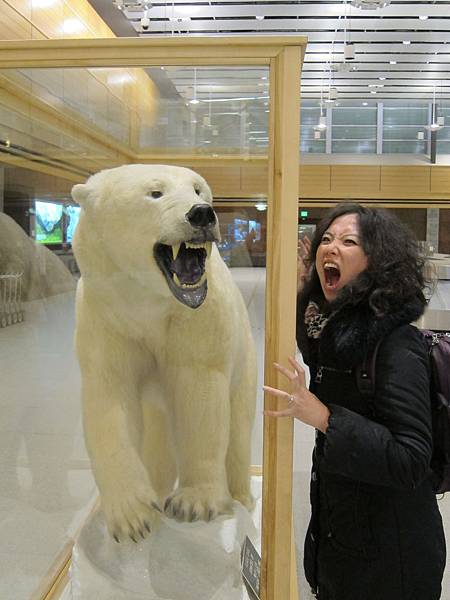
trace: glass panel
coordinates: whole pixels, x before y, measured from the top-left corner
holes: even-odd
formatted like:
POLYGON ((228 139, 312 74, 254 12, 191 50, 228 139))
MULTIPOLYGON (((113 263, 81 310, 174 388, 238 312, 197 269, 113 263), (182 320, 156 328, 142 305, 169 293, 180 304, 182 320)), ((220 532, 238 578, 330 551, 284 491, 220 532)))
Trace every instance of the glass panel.
POLYGON ((407 141, 417 141, 417 131, 424 131, 424 129, 417 126, 401 127, 395 127, 390 125, 384 127, 383 135, 385 140, 407 141))
POLYGON ((321 140, 311 139, 304 139, 302 136, 301 143, 301 152, 320 153, 325 153, 326 149, 326 145, 325 134, 321 133, 321 140))
POLYGON ((437 138, 439 144, 439 140, 440 141, 444 142, 450 140, 450 126, 447 125, 438 130, 437 138))
POLYGON ((358 141, 354 140, 348 141, 337 141, 333 140, 332 145, 332 152, 337 153, 376 153, 376 140, 364 140, 358 141))
POLYGON ((425 154, 427 150, 427 142, 418 140, 404 141, 383 141, 383 153, 418 153, 425 154))
POLYGON ((450 141, 440 141, 438 140, 437 144, 438 154, 450 154, 450 141))
POLYGON ((391 125, 395 126, 404 125, 410 125, 422 127, 428 123, 429 105, 427 102, 423 102, 418 105, 413 103, 403 102, 400 104, 391 105, 387 101, 383 108, 383 121, 384 125, 391 125))
POLYGON ((139 129, 139 144, 143 150, 156 148, 174 150, 178 149, 193 148, 196 153, 214 152, 227 153, 267 153, 268 139, 268 70, 260 67, 246 67, 238 70, 232 67, 213 68, 209 67, 162 67, 156 74, 154 69, 149 69, 150 75, 158 84, 161 95, 159 99, 155 119, 139 129))
MULTIPOLYGON (((90 511, 98 495, 85 445, 81 414, 81 375, 73 345, 75 321, 75 290, 81 273, 92 297, 106 292, 79 348, 85 388, 95 385, 95 404, 86 403, 85 421, 91 431, 90 457, 96 456, 97 475, 107 503, 141 484, 148 490, 145 483, 149 471, 158 486, 155 463, 181 448, 178 458, 180 485, 189 486, 191 463, 201 468, 209 461, 215 466, 207 476, 219 483, 219 500, 203 499, 214 513, 229 486, 234 497, 248 503, 243 472, 225 478, 226 464, 262 466, 262 429, 266 216, 265 168, 246 178, 240 166, 198 169, 217 194, 237 196, 257 178, 259 206, 217 207, 221 237, 218 244, 225 266, 214 249, 209 264, 219 275, 208 279, 206 303, 198 312, 185 302, 197 302, 205 289, 201 275, 207 251, 198 247, 197 230, 204 226, 205 211, 187 216, 196 204, 208 207, 208 193, 199 179, 183 179, 187 173, 165 173, 150 165, 143 176, 138 172, 96 185, 110 187, 103 200, 79 193, 80 208, 72 198, 71 187, 100 170, 131 162, 140 163, 157 148, 169 155, 181 147, 184 155, 223 152, 245 157, 267 153, 268 111, 268 69, 162 67, 158 69, 119 68, 2 70, 0 76, 6 84, 0 100, 1 149, 0 240, 0 374, 3 392, 0 404, 3 480, 1 500, 5 516, 0 555, 7 566, 0 579, 0 597, 29 598, 90 511), (147 401, 160 401, 172 417, 167 426, 177 443, 155 451, 138 440, 140 428, 156 427, 146 421, 147 401), (163 210, 166 190, 178 176, 183 183, 182 209, 163 210), (168 332, 157 314, 163 304, 181 318, 175 330, 168 332), (125 344, 108 363, 107 335, 125 344), (131 399, 137 401, 120 428, 114 418, 131 399), (251 355, 247 333, 255 339, 257 366, 250 365, 251 355), (189 413, 185 399, 189 396, 206 400, 189 413), (111 493, 105 482, 112 476, 123 483, 111 493), (207 357, 201 354, 208 330, 212 331, 207 357), (201 437, 207 458, 194 453, 201 437), (103 456, 95 440, 108 436, 103 456), (181 321, 198 319, 187 334, 181 321), (160 358, 176 354, 177 368, 160 358), (75 230, 80 238, 77 254, 72 247, 75 230), (192 427, 190 439, 182 433, 183 426, 192 427), (161 325, 157 338, 152 338, 155 322, 161 325), (128 285, 132 289, 122 300, 118 298, 128 285), (245 301, 238 301, 232 279, 245 301), (257 369, 257 390, 250 382, 257 369), (178 351, 167 350, 171 338, 178 351), (215 352, 218 367, 209 363, 215 352), (249 417, 256 402, 254 423, 249 417), (155 302, 155 285, 161 290, 155 302), (122 451, 127 457, 120 468, 122 451), (92 427, 91 412, 97 420, 92 427)), ((175 484, 173 479, 155 500, 162 507, 175 484)), ((259 497, 261 478, 252 477, 252 490, 259 497)), ((167 418, 156 408, 159 424, 167 418)), ((201 489, 194 472, 192 486, 201 489)), ((254 518, 258 526, 260 503, 254 518)))
POLYGON ((333 108, 333 125, 369 125, 376 126, 377 122, 377 110, 376 106, 370 106, 364 107, 359 105, 357 106, 341 106, 333 108))
POLYGON ((364 139, 368 141, 376 141, 376 127, 368 126, 370 127, 363 127, 355 125, 335 125, 333 122, 333 140, 355 140, 364 139))

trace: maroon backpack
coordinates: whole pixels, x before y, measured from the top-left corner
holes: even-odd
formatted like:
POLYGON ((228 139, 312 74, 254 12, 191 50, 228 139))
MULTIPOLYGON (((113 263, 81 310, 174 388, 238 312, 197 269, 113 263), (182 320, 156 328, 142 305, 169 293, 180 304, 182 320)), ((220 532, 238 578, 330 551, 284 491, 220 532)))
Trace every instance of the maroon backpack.
MULTIPOLYGON (((433 450, 431 462, 432 482, 436 494, 441 494, 450 490, 450 332, 436 332, 428 330, 420 330, 427 345, 431 368, 430 391, 431 403, 433 450)), ((375 368, 378 349, 382 340, 380 340, 371 355, 368 356, 357 372, 357 383, 359 391, 370 400, 375 394, 375 368)))

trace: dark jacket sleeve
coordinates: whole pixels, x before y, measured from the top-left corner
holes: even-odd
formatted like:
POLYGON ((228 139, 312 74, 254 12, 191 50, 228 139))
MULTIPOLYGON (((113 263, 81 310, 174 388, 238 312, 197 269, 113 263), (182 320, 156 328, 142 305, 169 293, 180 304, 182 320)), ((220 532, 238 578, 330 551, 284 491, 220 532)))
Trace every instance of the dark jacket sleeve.
POLYGON ((413 326, 403 326, 389 334, 379 347, 376 368, 375 395, 373 401, 374 421, 337 405, 330 405, 331 413, 324 446, 323 469, 372 484, 403 488, 414 488, 428 475, 432 451, 431 416, 429 390, 429 361, 424 342, 419 332, 413 326))

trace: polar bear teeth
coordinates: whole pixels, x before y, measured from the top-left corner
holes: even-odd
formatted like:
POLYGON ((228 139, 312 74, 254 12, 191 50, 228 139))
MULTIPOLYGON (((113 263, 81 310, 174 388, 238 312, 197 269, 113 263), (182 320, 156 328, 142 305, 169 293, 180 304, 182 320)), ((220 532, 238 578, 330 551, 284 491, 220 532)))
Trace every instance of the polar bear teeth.
POLYGON ((203 284, 206 280, 206 275, 204 272, 203 274, 199 281, 194 284, 185 284, 180 281, 176 273, 173 273, 173 278, 176 285, 184 289, 191 289, 196 288, 203 284))
MULTIPOLYGON (((196 244, 188 242, 184 242, 186 248, 199 249, 205 249, 207 258, 210 258, 212 249, 212 242, 208 240, 208 242, 196 244)), ((173 260, 176 260, 179 253, 181 247, 181 243, 172 245, 172 252, 173 260)))

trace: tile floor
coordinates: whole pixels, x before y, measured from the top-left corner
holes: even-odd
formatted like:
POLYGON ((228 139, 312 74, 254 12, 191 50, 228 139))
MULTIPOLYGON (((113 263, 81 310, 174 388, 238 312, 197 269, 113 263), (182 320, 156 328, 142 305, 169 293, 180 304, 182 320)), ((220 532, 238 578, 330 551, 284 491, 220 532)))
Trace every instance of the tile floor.
MULTIPOLYGON (((25 322, 0 330, 0 533, 0 600, 28 600, 39 586, 61 549, 73 536, 89 513, 96 497, 96 490, 83 442, 79 399, 80 379, 73 348, 74 294, 65 294, 27 305, 25 322)), ((242 292, 248 308, 253 332, 258 348, 258 365, 259 375, 256 419, 253 436, 252 463, 262 463, 262 403, 265 269, 236 268, 231 271, 242 292)), ((296 538, 300 549, 309 514, 308 475, 314 435, 312 429, 295 423, 294 490, 296 538)), ((450 541, 450 493, 440 503, 450 541)), ((299 580, 301 600, 309 600, 311 596, 302 575, 301 558, 299 554, 299 580)), ((448 575, 442 600, 450 600, 450 579, 448 575)), ((70 597, 65 589, 64 600, 70 597)))

